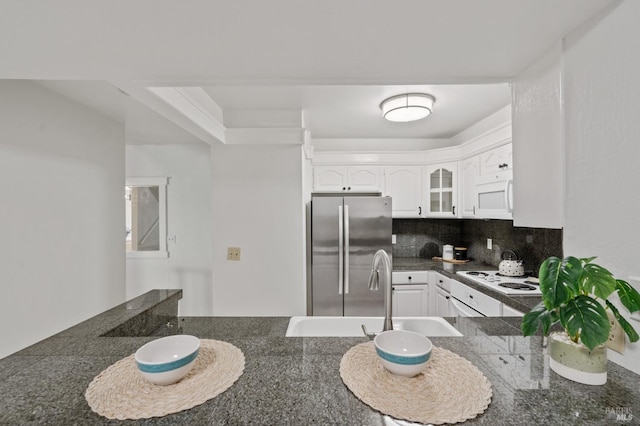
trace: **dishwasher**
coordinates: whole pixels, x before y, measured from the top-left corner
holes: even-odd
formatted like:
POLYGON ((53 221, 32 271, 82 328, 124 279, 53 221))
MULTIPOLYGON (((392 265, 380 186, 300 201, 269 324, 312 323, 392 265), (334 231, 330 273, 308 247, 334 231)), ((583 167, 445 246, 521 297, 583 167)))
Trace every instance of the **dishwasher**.
POLYGON ((491 317, 502 316, 502 302, 463 284, 455 280, 450 279, 451 302, 451 315, 455 317, 491 317))

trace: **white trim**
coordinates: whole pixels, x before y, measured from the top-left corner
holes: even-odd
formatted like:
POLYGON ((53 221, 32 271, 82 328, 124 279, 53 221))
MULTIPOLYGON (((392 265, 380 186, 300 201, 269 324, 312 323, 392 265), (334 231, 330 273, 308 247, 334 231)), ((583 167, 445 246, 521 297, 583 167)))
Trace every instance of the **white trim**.
POLYGON ((193 92, 184 88, 170 87, 150 87, 145 89, 172 107, 178 112, 187 118, 194 124, 218 140, 225 142, 224 137, 225 127, 215 115, 220 113, 219 108, 211 99, 211 103, 218 108, 203 105, 202 100, 193 96, 193 92), (215 111, 209 111, 212 107, 215 111))
POLYGON ((315 151, 313 161, 313 165, 347 165, 351 164, 358 165, 370 164, 373 165, 423 165, 438 164, 444 162, 458 161, 460 158, 460 147, 456 147, 438 148, 425 151, 408 151, 400 152, 378 151, 353 151, 349 152, 333 151, 315 151))
POLYGON ((225 133, 225 144, 241 145, 258 144, 262 145, 269 144, 304 144, 305 140, 305 129, 295 128, 228 128, 225 133))
POLYGON ((125 183, 126 186, 168 186, 168 177, 127 177, 125 183))
POLYGON ((213 111, 209 114, 202 112, 202 102, 184 92, 176 91, 176 88, 149 87, 141 86, 142 82, 109 81, 113 85, 144 105, 208 144, 224 143, 224 125, 215 118, 217 111, 213 111), (200 124, 193 118, 193 114, 200 115, 200 124), (178 104, 184 105, 179 109, 178 104))

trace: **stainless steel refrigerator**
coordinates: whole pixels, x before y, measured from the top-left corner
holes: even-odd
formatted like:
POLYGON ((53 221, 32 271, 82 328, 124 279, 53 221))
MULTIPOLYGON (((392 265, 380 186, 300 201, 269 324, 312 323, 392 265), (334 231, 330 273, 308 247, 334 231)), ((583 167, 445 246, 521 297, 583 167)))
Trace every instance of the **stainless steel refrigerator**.
POLYGON ((373 291, 368 290, 368 280, 372 264, 373 256, 377 250, 384 249, 391 258, 392 251, 391 241, 392 237, 391 197, 371 196, 330 196, 313 194, 311 204, 311 286, 312 316, 384 316, 384 289, 373 291))

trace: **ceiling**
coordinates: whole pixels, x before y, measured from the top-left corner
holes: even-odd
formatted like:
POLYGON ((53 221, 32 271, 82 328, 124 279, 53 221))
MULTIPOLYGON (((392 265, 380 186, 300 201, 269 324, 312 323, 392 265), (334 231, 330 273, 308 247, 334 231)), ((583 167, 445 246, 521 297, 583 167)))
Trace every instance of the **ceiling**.
POLYGON ((37 83, 51 90, 89 107, 112 119, 125 125, 127 144, 169 144, 202 143, 198 138, 143 104, 127 95, 110 83, 103 81, 65 81, 39 80, 37 83))
POLYGON ((12 42, 0 44, 0 78, 46 80, 49 87, 125 123, 134 143, 163 143, 163 135, 181 142, 192 142, 194 131, 184 132, 184 123, 134 93, 130 97, 106 87, 106 82, 121 88, 136 86, 202 87, 223 110, 236 109, 299 109, 304 111, 305 126, 314 138, 447 138, 509 103, 508 83, 569 33, 592 24, 621 0, 378 0, 328 1, 316 2, 293 0, 184 0, 95 1, 69 0, 37 3, 3 0, 3 12, 0 16, 0 39, 12 42), (381 119, 378 105, 385 97, 408 91, 428 92, 437 98, 433 116, 416 123, 388 123, 381 119))
POLYGON ((405 85, 401 86, 361 85, 251 86, 209 86, 205 89, 222 109, 299 109, 303 111, 305 128, 311 132, 312 139, 335 138, 449 138, 509 104, 510 100, 510 89, 508 84, 485 84, 481 85, 405 85), (379 104, 385 99, 396 94, 418 92, 432 94, 436 99, 433 114, 425 119, 408 123, 394 123, 383 119, 379 104))

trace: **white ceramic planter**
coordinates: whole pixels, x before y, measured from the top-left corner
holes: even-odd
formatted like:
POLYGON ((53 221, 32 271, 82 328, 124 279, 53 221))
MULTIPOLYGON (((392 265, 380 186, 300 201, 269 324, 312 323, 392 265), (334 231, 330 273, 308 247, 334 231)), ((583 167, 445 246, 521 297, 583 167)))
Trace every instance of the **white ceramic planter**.
POLYGON ((594 348, 593 352, 581 344, 577 344, 571 341, 565 332, 558 332, 550 334, 549 338, 550 368, 555 372, 565 378, 579 383, 591 385, 602 385, 606 383, 607 379, 607 350, 604 345, 594 348))

